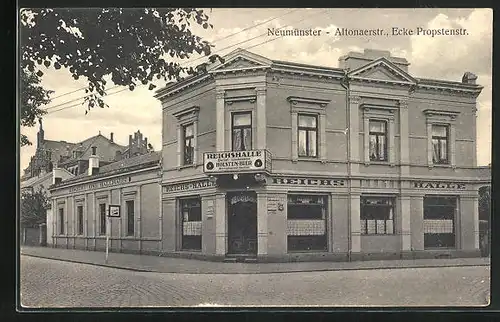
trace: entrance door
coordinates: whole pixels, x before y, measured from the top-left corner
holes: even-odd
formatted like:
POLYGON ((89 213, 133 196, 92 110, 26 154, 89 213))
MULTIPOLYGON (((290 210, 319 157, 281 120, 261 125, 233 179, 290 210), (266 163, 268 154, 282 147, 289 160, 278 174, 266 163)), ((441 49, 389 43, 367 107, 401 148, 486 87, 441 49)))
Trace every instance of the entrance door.
POLYGON ((229 197, 228 214, 228 254, 238 254, 257 255, 257 204, 255 194, 246 193, 244 194, 237 194, 229 197))

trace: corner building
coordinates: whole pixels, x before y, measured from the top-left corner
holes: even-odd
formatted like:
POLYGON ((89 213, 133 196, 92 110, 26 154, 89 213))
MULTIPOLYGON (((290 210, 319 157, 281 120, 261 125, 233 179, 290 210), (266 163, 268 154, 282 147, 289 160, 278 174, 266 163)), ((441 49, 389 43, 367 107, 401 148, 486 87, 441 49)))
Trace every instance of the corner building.
POLYGON ((271 60, 244 50, 238 49, 225 57, 225 62, 212 64, 206 72, 160 89, 156 95, 163 107, 162 187, 163 251, 192 257, 231 260, 243 259, 263 261, 334 260, 479 256, 478 187, 489 182, 489 178, 480 178, 476 162, 476 99, 483 88, 476 84, 476 76, 468 72, 458 82, 417 78, 408 73, 408 62, 385 51, 366 50, 362 53, 352 52, 339 59, 339 69, 271 60))

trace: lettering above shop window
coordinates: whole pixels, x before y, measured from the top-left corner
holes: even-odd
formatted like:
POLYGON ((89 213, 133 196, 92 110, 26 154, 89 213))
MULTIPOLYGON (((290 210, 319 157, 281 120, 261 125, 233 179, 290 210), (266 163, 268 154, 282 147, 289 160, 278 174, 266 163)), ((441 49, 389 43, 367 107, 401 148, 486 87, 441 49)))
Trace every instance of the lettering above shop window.
POLYGON ((462 183, 453 183, 433 182, 423 182, 419 181, 413 183, 414 188, 433 189, 447 189, 460 190, 464 190, 466 189, 466 185, 462 183))
POLYGON ((182 183, 174 184, 163 186, 163 193, 164 193, 183 191, 193 190, 212 187, 216 184, 208 180, 202 180, 204 181, 199 181, 186 183, 182 183))
POLYGON ((78 191, 87 190, 91 190, 95 189, 104 188, 121 184, 130 182, 131 181, 131 177, 122 177, 120 178, 112 179, 98 182, 94 183, 85 184, 77 186, 71 187, 69 188, 69 192, 72 193, 78 191))
POLYGON ((281 184, 300 185, 323 186, 328 186, 341 187, 346 185, 345 180, 339 179, 314 179, 294 178, 272 178, 272 184, 281 184))

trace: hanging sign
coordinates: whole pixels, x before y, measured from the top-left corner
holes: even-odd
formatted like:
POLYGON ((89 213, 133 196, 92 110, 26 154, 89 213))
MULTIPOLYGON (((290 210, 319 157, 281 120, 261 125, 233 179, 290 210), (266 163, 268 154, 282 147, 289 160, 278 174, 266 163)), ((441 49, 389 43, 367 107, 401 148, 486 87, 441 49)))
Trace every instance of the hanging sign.
POLYGON ((116 205, 110 204, 109 207, 109 211, 108 216, 111 217, 120 217, 120 205, 116 205))
POLYGON ((241 171, 254 171, 266 169, 266 150, 252 150, 249 151, 214 152, 204 153, 204 173, 218 173, 229 172, 231 173, 241 171))

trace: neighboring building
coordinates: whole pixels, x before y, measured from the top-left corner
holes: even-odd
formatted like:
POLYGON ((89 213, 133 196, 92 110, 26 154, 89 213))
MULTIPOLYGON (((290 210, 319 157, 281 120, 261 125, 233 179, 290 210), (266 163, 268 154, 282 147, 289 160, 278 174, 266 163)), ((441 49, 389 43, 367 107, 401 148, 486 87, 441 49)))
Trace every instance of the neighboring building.
POLYGON ((129 141, 127 146, 123 146, 114 142, 114 133, 110 133, 110 137, 108 138, 102 135, 100 131, 98 135, 86 139, 78 143, 72 143, 65 141, 61 141, 45 140, 42 120, 40 120, 40 127, 37 136, 37 143, 35 155, 31 159, 28 167, 24 170, 24 174, 21 179, 23 181, 52 171, 54 167, 62 168, 67 170, 74 175, 86 173, 88 168, 88 161, 93 146, 99 151, 100 163, 104 165, 120 160, 147 153, 152 150, 152 146, 148 143, 147 138, 143 138, 143 134, 139 130, 132 135, 129 135, 129 141))
POLYGON ((54 220, 52 224, 54 247, 72 248, 94 250, 104 250, 108 224, 110 231, 110 251, 120 251, 141 253, 158 252, 162 246, 161 242, 162 230, 161 201, 160 166, 161 154, 157 152, 149 152, 145 154, 133 156, 101 167, 97 150, 94 150, 89 158, 91 165, 87 172, 65 181, 60 181, 61 169, 55 168, 53 172, 54 179, 57 183, 50 187, 52 209, 54 209, 54 220), (118 205, 121 209, 119 218, 107 218, 110 205, 118 205))
MULTIPOLYGON (((139 130, 129 137, 129 142, 127 146, 120 145, 115 142, 113 132, 108 139, 100 133, 78 143, 72 143, 64 141, 60 141, 46 140, 45 138, 42 120, 40 120, 40 127, 37 136, 36 154, 32 157, 28 166, 24 171, 20 184, 21 191, 36 191, 40 189, 44 190, 50 199, 50 192, 46 190, 51 185, 56 183, 53 174, 54 169, 57 169, 58 176, 58 180, 65 181, 73 177, 87 174, 89 170, 89 159, 93 158, 92 153, 94 150, 99 152, 99 163, 101 167, 111 164, 117 161, 123 160, 152 152, 152 146, 148 144, 147 140, 139 130)), ((52 213, 52 209, 47 209, 47 244, 53 244, 52 238, 53 234, 52 230, 54 223, 52 213)))
POLYGON ((416 258, 440 256, 479 256, 478 188, 491 180, 482 176, 476 162, 476 99, 482 89, 473 74, 465 73, 462 82, 417 78, 408 73, 408 62, 385 51, 366 50, 362 53, 350 53, 339 60, 339 69, 272 60, 240 49, 225 57, 225 62, 209 66, 208 71, 163 88, 155 94, 163 106, 162 227, 163 237, 162 252, 209 258, 230 259, 248 257, 271 261, 298 260, 392 258, 416 258))

